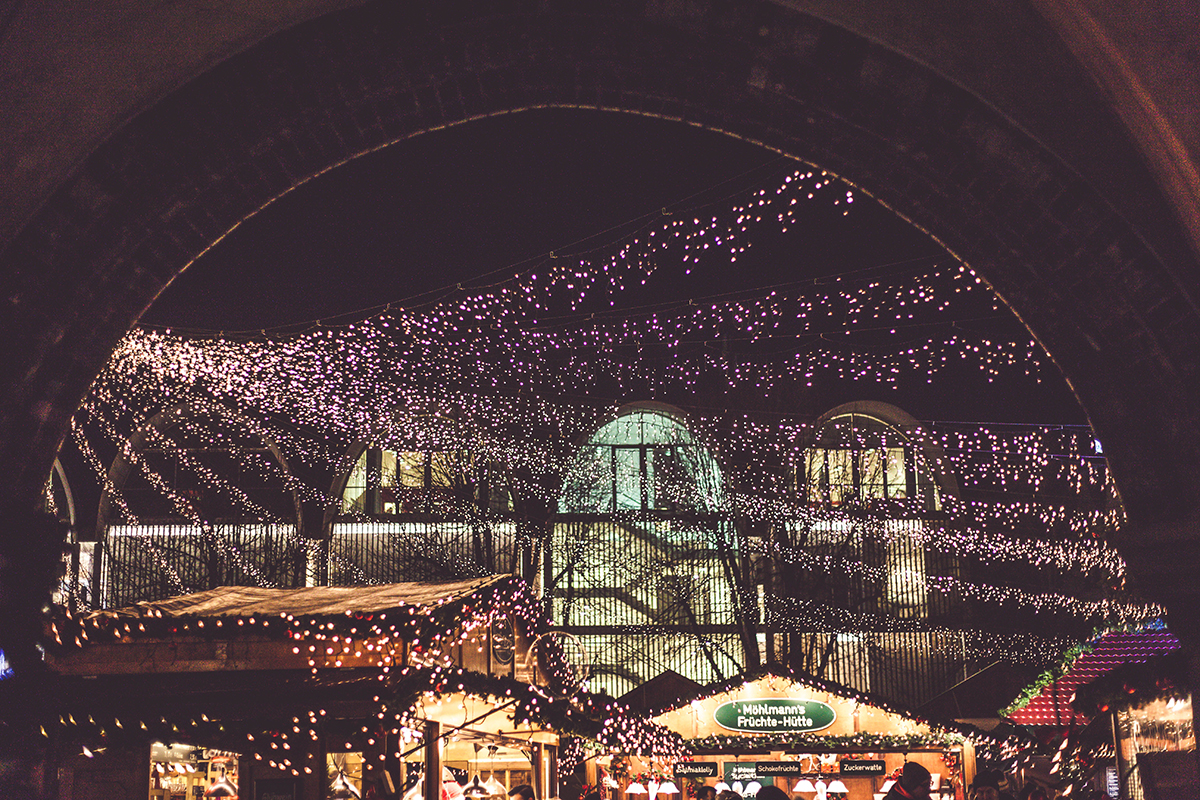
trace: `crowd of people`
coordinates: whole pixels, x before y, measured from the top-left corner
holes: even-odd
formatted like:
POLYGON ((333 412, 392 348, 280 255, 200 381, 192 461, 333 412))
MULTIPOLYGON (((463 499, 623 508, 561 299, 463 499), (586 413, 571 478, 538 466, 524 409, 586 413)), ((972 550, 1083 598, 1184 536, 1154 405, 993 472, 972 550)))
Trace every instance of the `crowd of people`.
MULTIPOLYGON (((1010 790, 1009 782, 1000 772, 982 771, 975 776, 967 794, 967 800, 1057 800, 1062 796, 1054 790, 1035 783, 1030 783, 1015 791, 1010 790)), ((883 800, 931 800, 932 786, 932 776, 928 769, 916 762, 908 761, 904 766, 900 774, 885 796, 883 800)), ((744 800, 743 796, 729 788, 719 792, 712 786, 700 786, 695 793, 695 800, 744 800)), ((768 785, 758 790, 753 800, 794 800, 788 793, 774 785, 768 785)), ((1072 796, 1078 800, 1112 800, 1111 796, 1100 791, 1092 791, 1072 796)), ((581 800, 602 800, 598 791, 584 796, 581 800)), ((513 800, 534 800, 534 798, 521 796, 513 800)))
MULTIPOLYGON (((999 772, 982 771, 977 774, 968 794, 968 800, 1055 800, 1059 795, 1052 790, 1037 784, 1028 784, 1020 789, 1015 794, 1011 792, 1003 775, 999 772)), ((885 796, 884 800, 929 800, 931 793, 931 773, 917 762, 906 762, 899 777, 885 796)), ((1109 796, 1100 792, 1082 795, 1083 800, 1106 800, 1109 796)), ((773 797, 766 800, 781 800, 773 797)))

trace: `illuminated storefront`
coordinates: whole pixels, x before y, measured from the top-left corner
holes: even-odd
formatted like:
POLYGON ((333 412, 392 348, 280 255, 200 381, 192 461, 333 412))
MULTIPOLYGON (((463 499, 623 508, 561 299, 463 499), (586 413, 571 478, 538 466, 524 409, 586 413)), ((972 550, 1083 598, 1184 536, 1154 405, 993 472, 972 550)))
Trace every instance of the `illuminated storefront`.
POLYGON ((172 745, 156 742, 150 748, 149 796, 153 800, 187 800, 198 797, 238 797, 238 754, 187 745, 172 745))
POLYGON ((710 687, 697 696, 680 698, 654 716, 653 721, 679 734, 692 753, 688 761, 672 763, 615 757, 597 760, 596 779, 624 795, 651 794, 650 800, 692 797, 701 785, 732 789, 747 798, 765 786, 774 785, 800 800, 869 800, 880 797, 906 761, 917 761, 933 774, 934 798, 961 800, 974 773, 975 739, 983 733, 958 726, 941 726, 876 702, 843 687, 801 680, 780 671, 710 687))

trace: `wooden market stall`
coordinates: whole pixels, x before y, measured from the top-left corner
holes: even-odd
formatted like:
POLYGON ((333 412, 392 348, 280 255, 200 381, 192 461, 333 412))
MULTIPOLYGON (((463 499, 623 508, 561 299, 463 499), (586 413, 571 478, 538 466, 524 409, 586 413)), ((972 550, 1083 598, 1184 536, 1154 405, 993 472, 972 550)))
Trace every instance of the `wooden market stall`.
POLYGON ((1065 653, 1063 663, 1030 686, 1002 713, 1049 745, 1052 757, 1043 753, 1026 760, 1015 777, 1020 781, 1075 787, 1075 791, 1101 790, 1120 800, 1140 800, 1157 795, 1183 800, 1200 796, 1200 779, 1195 758, 1196 738, 1192 722, 1192 689, 1180 639, 1159 620, 1136 628, 1105 631, 1065 653))
POLYGON ((798 800, 879 800, 906 761, 919 761, 934 777, 933 798, 963 800, 965 789, 974 773, 975 745, 986 733, 953 723, 937 724, 847 688, 794 675, 781 667, 745 676, 674 699, 650 713, 653 721, 679 734, 692 755, 686 762, 669 763, 614 757, 598 759, 595 779, 611 787, 616 800, 623 794, 651 794, 650 800, 693 797, 701 785, 733 789, 744 796, 754 795, 762 786, 774 785, 798 800))
POLYGON ((104 796, 105 800, 184 800, 233 796, 255 800, 316 800, 377 797, 416 800, 503 796, 515 785, 532 784, 539 799, 557 796, 559 727, 601 728, 582 695, 528 585, 509 575, 466 581, 338 588, 275 589, 228 587, 54 622, 51 632, 57 643, 47 658, 62 687, 42 727, 61 755, 59 796, 64 800, 104 796))

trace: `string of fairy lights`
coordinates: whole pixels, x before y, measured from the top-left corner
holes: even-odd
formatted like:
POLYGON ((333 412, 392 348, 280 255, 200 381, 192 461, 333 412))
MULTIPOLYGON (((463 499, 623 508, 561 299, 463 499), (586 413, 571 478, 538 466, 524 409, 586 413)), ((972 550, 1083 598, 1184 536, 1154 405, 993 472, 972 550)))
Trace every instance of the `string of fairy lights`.
MULTIPOLYGON (((925 576, 909 575, 905 583, 905 590, 926 593, 934 592, 978 600, 1003 606, 1023 607, 1039 612, 1051 612, 1069 608, 1071 613, 1094 619, 1098 625, 1110 622, 1125 624, 1131 621, 1146 620, 1148 612, 1155 616, 1162 616, 1166 611, 1160 607, 1136 602, 1125 602, 1111 599, 1085 601, 1054 592, 1036 592, 1008 587, 973 583, 947 575, 925 576)), ((845 572, 864 580, 883 582, 889 578, 885 567, 854 560, 852 555, 837 558, 805 549, 772 544, 759 547, 766 555, 787 564, 798 564, 809 570, 830 574, 845 572)))
MULTIPOLYGON (((86 715, 49 708, 40 728, 44 736, 72 739, 88 755, 111 746, 151 737, 228 745, 240 738, 241 754, 297 777, 317 772, 322 740, 328 748, 379 754, 367 769, 382 769, 388 759, 405 760, 411 744, 428 737, 427 723, 460 706, 465 713, 468 698, 482 699, 489 707, 484 716, 499 715, 512 727, 508 742, 548 723, 563 734, 584 737, 600 748, 667 761, 680 760, 686 752, 678 735, 634 714, 611 698, 582 691, 568 661, 552 656, 537 661, 548 682, 530 682, 467 670, 454 657, 465 648, 480 650, 488 645, 488 634, 500 620, 514 623, 529 641, 538 642, 549 636, 536 594, 519 578, 490 578, 455 596, 382 610, 309 615, 288 613, 166 614, 153 603, 118 612, 57 616, 51 626, 56 655, 102 643, 122 642, 174 648, 181 642, 215 639, 232 643, 242 639, 290 642, 292 654, 307 661, 312 680, 294 700, 272 713, 247 715, 239 701, 235 708, 213 703, 206 711, 182 706, 163 713, 154 701, 117 711, 105 710, 102 702, 86 715), (369 671, 372 713, 351 725, 329 713, 325 706, 297 707, 322 694, 332 704, 357 698, 353 683, 337 677, 338 668, 350 664, 369 671)), ((568 775, 575 764, 562 765, 568 775)))
MULTIPOLYGON (((387 305, 353 321, 286 331, 192 335, 138 329, 125 336, 72 423, 72 441, 98 482, 110 510, 106 523, 134 532, 149 518, 143 488, 165 501, 174 521, 255 586, 277 585, 247 541, 231 537, 219 516, 231 513, 279 536, 285 551, 355 584, 382 580, 351 548, 324 547, 301 531, 296 504, 334 512, 327 537, 360 525, 384 552, 439 550, 439 567, 456 576, 482 576, 492 565, 444 541, 503 535, 555 568, 554 547, 569 541, 580 584, 623 575, 648 587, 673 563, 636 564, 616 531, 704 544, 718 566, 730 559, 791 574, 898 589, 900 599, 935 597, 950 605, 1038 615, 1048 626, 1038 633, 977 627, 902 612, 882 602, 857 609, 753 579, 745 584, 712 567, 733 612, 769 633, 808 637, 854 632, 860 641, 881 642, 896 633, 942 657, 1051 663, 1076 639, 1054 630, 1134 625, 1164 613, 1124 593, 1125 563, 1108 543, 1124 520, 1099 444, 1085 426, 926 422, 885 430, 836 430, 810 415, 788 414, 772 399, 855 385, 896 392, 915 384, 958 385, 965 373, 979 390, 1001 383, 1030 387, 1055 378, 1044 352, 1010 320, 975 271, 947 257, 911 260, 714 294, 705 273, 739 269, 761 230, 788 235, 810 202, 852 213, 857 193, 826 173, 802 168, 723 204, 666 215, 610 247, 553 255, 495 284, 456 286, 429 303, 387 305), (719 486, 663 478, 658 506, 596 513, 613 525, 574 539, 563 501, 580 481, 617 480, 598 466, 591 436, 618 417, 629 399, 664 401, 686 411, 687 440, 667 438, 653 445, 705 449, 720 466, 719 486), (457 454, 469 489, 500 476, 512 502, 495 511, 450 484, 407 486, 393 475, 394 509, 389 516, 354 507, 344 486, 361 450, 355 445, 391 451, 457 454), (905 468, 925 481, 883 497, 854 478, 843 496, 813 478, 813 450, 850 452, 850 473, 889 462, 888 448, 903 450, 905 468), (955 561, 953 569, 916 572, 870 555, 869 542, 883 553, 929 552, 955 561), (404 497, 440 492, 438 514, 405 512, 404 497), (1080 590, 1048 591, 1004 574, 1035 569, 1045 582, 1080 590), (123 482, 110 467, 118 455, 131 469, 123 482)), ((557 695, 536 686, 471 674, 449 656, 505 615, 539 631, 546 600, 559 590, 552 568, 540 595, 522 583, 470 608, 454 603, 409 606, 394 617, 246 617, 211 622, 104 614, 61 620, 52 632, 59 647, 164 635, 212 636, 213 627, 287 640, 317 683, 342 665, 367 663, 374 669, 371 722, 344 732, 342 747, 397 758, 422 741, 425 709, 480 696, 503 708, 513 723, 540 721, 617 751, 677 761, 689 748, 717 742, 681 742, 599 695, 557 695)), ((322 707, 291 708, 270 725, 238 726, 213 714, 57 717, 45 724, 95 746, 124 732, 216 742, 242 737, 246 754, 297 777, 315 771, 311 746, 335 728, 322 707)), ((178 595, 198 589, 174 550, 148 528, 130 537, 178 595)), ((616 622, 633 643, 619 651, 641 659, 638 641, 669 638, 661 624, 616 622)), ((677 629, 681 647, 731 657, 722 637, 677 629)), ((991 742, 997 762, 1015 758, 1012 744, 991 742)), ((567 772, 586 747, 560 751, 567 772)), ((601 613, 585 599, 572 604, 572 614, 601 613)), ((838 744, 881 747, 905 744, 881 739, 838 744)))
MULTIPOLYGON (((850 214, 856 193, 825 173, 804 168, 721 206, 668 215, 604 251, 555 255, 505 280, 484 286, 458 286, 437 300, 410 307, 388 305, 367 318, 295 332, 190 336, 135 329, 121 343, 73 422, 74 439, 124 524, 137 525, 138 515, 125 487, 112 485, 104 454, 118 452, 218 551, 264 585, 252 559, 223 537, 201 501, 156 473, 129 443, 137 431, 154 447, 173 455, 172 468, 196 475, 197 493, 216 493, 247 518, 277 525, 295 548, 312 546, 288 520, 251 497, 195 453, 222 447, 239 465, 310 504, 340 508, 338 489, 305 481, 263 450, 267 442, 290 464, 330 477, 349 473, 347 451, 355 441, 394 451, 463 452, 480 468, 500 466, 517 501, 509 516, 545 525, 529 508, 554 508, 579 462, 579 444, 612 417, 624 397, 669 398, 688 410, 688 428, 726 466, 720 513, 766 526, 863 525, 862 503, 833 508, 803 488, 806 449, 822 434, 817 420, 761 410, 747 399, 856 382, 894 389, 971 368, 982 386, 1001 380, 1031 386, 1048 379, 1047 360, 1029 337, 996 335, 1000 304, 969 265, 929 258, 719 294, 663 299, 660 284, 680 285, 719 264, 728 269, 754 245, 757 230, 789 231, 806 203, 828 203, 850 214), (148 419, 177 404, 195 411, 172 429, 148 428, 148 419), (235 414, 242 433, 261 446, 241 447, 222 408, 235 414)), ((1111 593, 1124 576, 1124 563, 1104 540, 1121 527, 1121 513, 1102 456, 1087 428, 924 423, 893 434, 919 472, 951 475, 967 498, 941 492, 939 514, 910 529, 872 524, 871 535, 882 541, 899 540, 989 565, 1021 565, 1087 578, 1099 588, 1084 597, 928 574, 920 587, 977 603, 1047 610, 1086 622, 1124 623, 1162 612, 1111 593)), ((770 546, 759 553, 814 571, 885 581, 881 566, 850 557, 770 546)), ((886 513, 904 518, 928 517, 917 497, 888 500, 886 513)), ((852 434, 838 446, 856 452, 882 446, 875 435, 852 434)), ((348 560, 341 571, 369 581, 367 572, 348 560)), ((369 514, 347 510, 345 520, 379 521, 369 514)), ((471 502, 458 503, 456 514, 478 514, 471 502)), ((478 574, 476 565, 462 564, 462 574, 478 574)))

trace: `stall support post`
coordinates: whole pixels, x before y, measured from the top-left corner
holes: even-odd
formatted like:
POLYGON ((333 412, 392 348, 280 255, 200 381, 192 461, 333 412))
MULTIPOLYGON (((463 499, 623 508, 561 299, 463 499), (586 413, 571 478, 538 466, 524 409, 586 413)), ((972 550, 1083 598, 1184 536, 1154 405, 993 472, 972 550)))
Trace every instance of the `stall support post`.
POLYGON ((546 795, 547 798, 559 798, 557 746, 553 745, 545 745, 544 750, 547 769, 547 779, 548 791, 546 795))
POLYGON ((426 721, 424 725, 424 789, 423 796, 424 800, 441 800, 442 779, 441 744, 441 726, 439 722, 433 721, 426 721))
POLYGON ((539 800, 547 800, 551 796, 548 792, 545 767, 545 754, 543 744, 533 741, 531 751, 531 764, 533 768, 535 797, 539 800))

